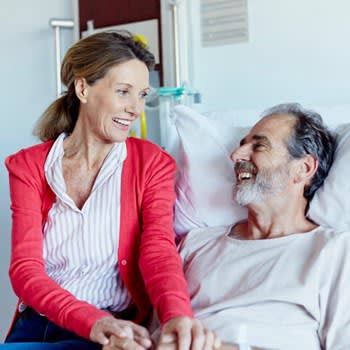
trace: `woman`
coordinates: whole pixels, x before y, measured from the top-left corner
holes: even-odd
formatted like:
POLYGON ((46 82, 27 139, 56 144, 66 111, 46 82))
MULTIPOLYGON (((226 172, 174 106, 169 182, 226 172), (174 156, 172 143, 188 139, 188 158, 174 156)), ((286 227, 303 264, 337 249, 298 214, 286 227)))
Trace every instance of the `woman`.
POLYGON ((5 162, 9 172, 13 219, 10 276, 13 288, 19 299, 18 311, 4 347, 15 348, 25 342, 26 349, 98 349, 102 348, 146 349, 151 346, 149 333, 141 324, 146 325, 153 304, 162 325, 161 343, 176 335, 180 349, 187 349, 192 341, 192 349, 211 348, 215 341, 212 333, 205 330, 199 321, 192 319, 192 313, 180 260, 175 249, 172 227, 175 162, 157 146, 149 142, 127 137, 132 123, 137 119, 144 107, 144 102, 148 92, 149 69, 154 65, 154 56, 126 32, 105 32, 93 35, 79 41, 69 49, 62 63, 61 78, 69 90, 48 107, 34 131, 44 143, 23 150, 9 157, 5 162), (108 343, 113 335, 113 344, 108 343))

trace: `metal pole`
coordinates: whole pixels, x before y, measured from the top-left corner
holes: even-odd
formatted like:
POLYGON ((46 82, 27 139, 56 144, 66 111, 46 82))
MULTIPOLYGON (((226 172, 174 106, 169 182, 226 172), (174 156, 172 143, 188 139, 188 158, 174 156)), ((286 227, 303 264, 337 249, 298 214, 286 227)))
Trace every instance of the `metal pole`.
POLYGON ((56 73, 56 89, 57 97, 61 96, 62 90, 60 74, 61 56, 60 34, 60 28, 73 28, 74 26, 74 22, 73 20, 51 19, 49 23, 50 23, 51 27, 53 27, 55 32, 55 51, 56 73))
POLYGON ((180 62, 179 53, 179 46, 178 25, 178 13, 177 4, 178 3, 175 2, 171 3, 172 11, 173 26, 174 46, 174 52, 175 64, 174 68, 175 80, 175 85, 176 87, 180 87, 180 77, 179 60, 180 62))
POLYGON ((61 50, 60 43, 60 27, 56 26, 55 28, 54 26, 55 36, 55 52, 56 72, 56 94, 58 98, 60 96, 62 92, 62 88, 60 74, 60 60, 61 62, 60 54, 61 50))

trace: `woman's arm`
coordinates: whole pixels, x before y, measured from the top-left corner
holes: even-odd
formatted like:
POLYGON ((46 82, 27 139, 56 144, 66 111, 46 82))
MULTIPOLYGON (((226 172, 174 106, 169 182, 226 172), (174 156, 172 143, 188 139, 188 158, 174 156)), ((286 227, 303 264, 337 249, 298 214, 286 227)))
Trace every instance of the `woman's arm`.
POLYGON ((161 323, 164 323, 175 317, 182 316, 193 316, 192 310, 187 289, 187 284, 184 277, 180 258, 177 252, 174 239, 173 222, 173 209, 175 198, 174 184, 176 167, 173 159, 164 152, 159 152, 147 168, 147 174, 142 203, 142 210, 143 230, 141 237, 139 265, 149 297, 156 310, 161 323))
POLYGON ((163 325, 160 340, 161 345, 170 338, 175 338, 179 350, 185 350, 190 349, 195 350, 210 349, 220 347, 220 341, 214 333, 204 328, 201 322, 194 319, 188 293, 187 284, 183 272, 181 260, 175 247, 173 225, 173 210, 175 198, 174 185, 176 167, 174 160, 164 152, 160 152, 149 169, 143 199, 142 207, 143 231, 141 236, 140 259, 140 267, 149 296, 157 311, 158 317, 163 325))
POLYGON ((110 316, 107 312, 102 311, 87 303, 78 300, 70 293, 59 286, 47 275, 43 258, 43 213, 46 184, 43 168, 43 161, 38 155, 32 156, 31 152, 27 149, 7 158, 6 165, 9 172, 10 190, 12 217, 12 237, 11 260, 9 274, 14 291, 21 301, 41 313, 58 325, 89 339, 91 328, 99 318, 110 316))

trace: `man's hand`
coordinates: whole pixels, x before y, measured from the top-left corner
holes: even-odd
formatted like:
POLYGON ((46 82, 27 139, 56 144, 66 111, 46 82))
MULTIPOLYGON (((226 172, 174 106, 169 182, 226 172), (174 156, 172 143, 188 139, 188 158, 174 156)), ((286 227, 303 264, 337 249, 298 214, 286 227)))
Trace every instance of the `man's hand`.
POLYGON ((130 321, 117 319, 111 316, 107 316, 97 321, 92 328, 90 334, 90 338, 91 340, 104 346, 104 350, 120 349, 129 350, 144 350, 149 348, 152 344, 149 333, 145 328, 130 321))
POLYGON ((128 338, 124 338, 116 337, 115 335, 111 335, 109 339, 109 343, 108 344, 103 346, 102 350, 144 350, 147 348, 143 346, 142 346, 135 340, 130 339, 128 338))
POLYGON ((206 350, 219 349, 222 343, 215 333, 205 328, 199 320, 186 317, 177 317, 167 322, 162 328, 157 350, 206 350))

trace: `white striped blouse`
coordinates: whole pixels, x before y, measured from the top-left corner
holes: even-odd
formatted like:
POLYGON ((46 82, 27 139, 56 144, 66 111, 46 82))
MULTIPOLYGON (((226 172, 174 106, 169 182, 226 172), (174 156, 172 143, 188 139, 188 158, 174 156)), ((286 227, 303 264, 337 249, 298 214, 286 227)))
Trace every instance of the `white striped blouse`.
POLYGON ((99 172, 91 192, 82 209, 80 210, 66 192, 66 188, 62 170, 62 159, 64 154, 63 141, 66 135, 62 133, 54 143, 45 163, 45 176, 56 197, 56 201, 48 213, 47 221, 44 227, 44 237, 43 252, 46 270, 49 276, 63 288, 72 293, 76 298, 90 303, 101 309, 109 309, 113 311, 120 311, 128 307, 131 302, 131 297, 120 276, 117 260, 120 226, 120 203, 122 166, 127 152, 125 143, 116 143, 106 158, 99 172))

